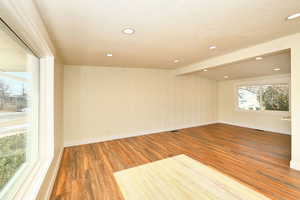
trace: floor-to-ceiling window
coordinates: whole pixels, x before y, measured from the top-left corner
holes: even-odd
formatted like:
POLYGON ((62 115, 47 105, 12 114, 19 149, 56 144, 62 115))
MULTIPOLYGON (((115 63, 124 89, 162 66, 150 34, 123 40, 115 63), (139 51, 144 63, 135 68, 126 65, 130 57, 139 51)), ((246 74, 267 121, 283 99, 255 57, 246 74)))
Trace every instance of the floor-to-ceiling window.
POLYGON ((26 171, 30 170, 38 159, 39 143, 39 75, 39 58, 35 56, 25 44, 7 27, 3 21, 0 21, 0 199, 6 199, 9 193, 13 193, 26 177, 26 171))

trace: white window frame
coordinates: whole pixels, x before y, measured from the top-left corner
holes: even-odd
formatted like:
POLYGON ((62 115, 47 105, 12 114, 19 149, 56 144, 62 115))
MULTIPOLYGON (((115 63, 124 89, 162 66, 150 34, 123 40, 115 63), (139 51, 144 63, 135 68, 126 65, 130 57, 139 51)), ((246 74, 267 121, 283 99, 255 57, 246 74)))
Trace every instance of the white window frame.
MULTIPOLYGON (((39 137, 40 129, 39 125, 40 117, 39 119, 40 112, 39 114, 40 86, 40 74, 41 76, 40 69, 40 59, 34 56, 35 55, 28 54, 29 60, 35 63, 28 63, 27 67, 31 67, 32 64, 38 64, 38 70, 34 67, 31 71, 34 75, 32 80, 33 90, 32 88, 33 94, 32 98, 34 103, 32 106, 32 113, 31 111, 32 116, 29 118, 38 123, 32 123, 33 127, 31 127, 32 134, 34 135, 33 140, 34 141, 30 141, 30 145, 29 149, 26 149, 26 160, 11 178, 0 193, 0 199, 11 199, 17 192, 17 188, 20 187, 21 183, 25 181, 25 178, 29 175, 31 170, 38 164, 38 159, 36 153, 39 152, 39 137), (33 56, 33 60, 29 59, 33 56), (38 83, 38 85, 34 84, 38 83), (38 78, 38 80, 35 79, 38 78)), ((7 34, 12 34, 11 32, 7 34)), ((28 138, 26 136, 26 141, 28 138)))
POLYGON ((16 176, 21 187, 16 187, 15 191, 6 193, 7 200, 24 200, 22 199, 31 200, 36 199, 38 193, 47 173, 54 156, 54 59, 56 55, 52 44, 47 33, 46 29, 33 1, 31 0, 4 0, 0 2, 0 16, 9 26, 33 51, 40 59, 40 111, 39 122, 39 153, 37 162, 30 165, 23 165, 21 169, 17 172, 16 176))
POLYGON ((40 75, 39 96, 39 100, 44 105, 39 107, 39 118, 37 119, 39 128, 38 129, 38 157, 35 162, 25 162, 21 167, 4 188, 0 195, 0 199, 21 199, 28 194, 28 199, 34 199, 34 197, 38 192, 40 186, 53 158, 54 149, 53 140, 54 142, 53 134, 47 134, 53 132, 53 125, 51 125, 53 121, 53 112, 50 111, 53 106, 50 96, 51 98, 53 91, 51 76, 53 78, 53 58, 41 58, 40 61, 40 69, 39 73, 40 75), (29 195, 28 191, 30 191, 31 194, 29 195), (22 185, 22 188, 19 187, 22 185))
POLYGON ((282 75, 262 77, 261 77, 257 79, 251 79, 240 81, 237 82, 234 87, 234 95, 235 107, 235 111, 240 112, 253 113, 262 114, 279 115, 286 116, 290 116, 291 112, 291 89, 290 78, 290 74, 286 74, 282 75), (242 109, 239 107, 239 103, 238 101, 239 97, 238 92, 239 87, 252 86, 256 86, 280 84, 287 84, 289 89, 289 111, 285 111, 267 110, 248 110, 242 109))
POLYGON ((28 166, 26 170, 29 170, 22 175, 25 179, 21 188, 18 188, 17 192, 10 199, 22 199, 25 195, 29 199, 35 199, 35 197, 38 193, 41 185, 45 177, 54 155, 54 140, 53 136, 54 131, 53 104, 53 82, 54 72, 53 70, 54 62, 53 58, 40 58, 40 105, 39 114, 40 112, 39 121, 39 153, 37 161, 31 165, 28 166))

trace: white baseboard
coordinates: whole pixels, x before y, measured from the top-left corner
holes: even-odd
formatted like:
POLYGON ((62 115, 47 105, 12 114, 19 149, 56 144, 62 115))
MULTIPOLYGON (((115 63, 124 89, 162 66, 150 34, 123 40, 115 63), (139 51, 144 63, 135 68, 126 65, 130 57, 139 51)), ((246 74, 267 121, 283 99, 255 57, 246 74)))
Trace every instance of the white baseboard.
POLYGON ((286 131, 280 131, 273 129, 264 128, 252 126, 247 125, 240 123, 231 122, 223 121, 218 121, 218 123, 228 124, 230 125, 244 127, 246 128, 257 129, 265 131, 273 132, 283 134, 290 135, 292 134, 288 131, 284 132, 286 131))
POLYGON ((152 130, 138 131, 134 133, 124 134, 121 135, 121 134, 116 135, 107 137, 91 138, 80 140, 65 142, 64 146, 66 147, 75 146, 86 144, 108 141, 118 139, 133 137, 138 136, 146 135, 156 133, 164 132, 181 129, 207 125, 211 124, 218 123, 217 121, 214 121, 210 122, 195 124, 188 125, 176 127, 163 129, 156 129, 152 130))
POLYGON ((88 138, 81 140, 77 140, 65 142, 64 146, 66 147, 75 146, 81 145, 94 143, 107 141, 119 139, 132 137, 146 135, 156 133, 165 132, 180 129, 189 128, 194 127, 207 125, 217 123, 222 123, 237 126, 254 129, 258 129, 266 131, 275 132, 277 133, 291 135, 291 133, 290 132, 286 132, 270 129, 263 129, 259 127, 250 126, 243 124, 224 121, 213 121, 209 122, 196 124, 193 124, 182 126, 175 127, 163 129, 156 129, 152 130, 138 131, 134 133, 123 134, 119 134, 111 136, 107 136, 95 138, 88 138))
POLYGON ((48 200, 49 200, 51 196, 52 191, 54 186, 55 181, 60 167, 60 165, 62 158, 64 148, 62 148, 59 153, 58 156, 55 161, 53 172, 53 177, 52 175, 50 182, 49 180, 49 184, 47 190, 45 194, 45 198, 43 199, 48 200))
POLYGON ((300 171, 300 161, 295 161, 291 160, 290 163, 290 168, 300 171))

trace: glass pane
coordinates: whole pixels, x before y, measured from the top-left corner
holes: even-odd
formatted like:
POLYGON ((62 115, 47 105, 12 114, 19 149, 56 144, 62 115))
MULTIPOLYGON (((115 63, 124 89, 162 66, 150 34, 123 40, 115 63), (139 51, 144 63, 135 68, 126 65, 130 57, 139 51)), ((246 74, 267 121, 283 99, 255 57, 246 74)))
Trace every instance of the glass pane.
POLYGON ((260 101, 260 86, 244 86, 238 88, 238 106, 240 109, 249 110, 261 110, 260 101))
POLYGON ((264 85, 262 88, 262 104, 265 110, 282 111, 289 111, 289 88, 288 84, 276 84, 274 85, 264 85))
POLYGON ((37 119, 38 107, 38 69, 39 59, 26 49, 3 24, 0 24, 0 191, 3 191, 6 185, 13 184, 12 181, 19 169, 26 163, 32 162, 37 157, 38 147, 37 138, 38 134, 37 127, 38 123, 37 119))

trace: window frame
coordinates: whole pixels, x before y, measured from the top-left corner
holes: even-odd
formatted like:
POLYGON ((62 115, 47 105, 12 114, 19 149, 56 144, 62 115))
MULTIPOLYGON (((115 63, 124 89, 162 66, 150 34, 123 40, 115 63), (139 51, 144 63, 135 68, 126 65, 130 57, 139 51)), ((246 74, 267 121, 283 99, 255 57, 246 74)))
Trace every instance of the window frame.
POLYGON ((53 102, 54 96, 53 92, 54 74, 54 59, 50 57, 48 58, 40 58, 40 101, 43 106, 40 106, 39 113, 39 149, 39 153, 37 161, 33 164, 28 166, 28 172, 25 176, 22 187, 19 187, 17 191, 14 195, 9 198, 13 199, 22 199, 21 197, 26 196, 26 199, 35 199, 35 197, 38 193, 41 185, 46 175, 54 156, 54 127, 53 106, 53 102))
POLYGON ((260 77, 259 79, 253 80, 255 79, 250 80, 240 81, 234 85, 234 103, 235 111, 239 112, 254 113, 262 114, 281 115, 290 115, 291 113, 291 91, 290 74, 287 74, 283 75, 272 76, 264 77, 260 77), (267 110, 249 110, 243 109, 239 107, 239 92, 238 94, 239 87, 256 86, 270 85, 274 85, 277 84, 287 84, 289 89, 289 111, 285 111, 267 110))
POLYGON ((39 109, 37 117, 35 114, 36 121, 38 122, 37 127, 38 135, 37 139, 38 145, 38 154, 36 159, 31 162, 25 162, 16 173, 3 189, 0 194, 0 199, 22 199, 19 197, 23 197, 29 189, 32 190, 32 194, 29 196, 33 196, 38 193, 39 187, 32 187, 32 185, 39 185, 42 183, 44 175, 46 175, 54 154, 53 141, 53 134, 48 135, 49 131, 53 131, 53 125, 51 125, 53 122, 53 117, 51 109, 52 107, 51 95, 53 99, 53 80, 54 72, 53 70, 54 62, 53 58, 49 57, 50 58, 39 58, 39 90, 39 102, 43 102, 43 106, 38 105, 39 109))
MULTIPOLYGON (((0 199, 11 199, 17 192, 17 188, 21 186, 22 182, 24 182, 26 177, 27 177, 32 169, 34 169, 38 162, 40 147, 39 136, 40 138, 40 129, 39 125, 40 121, 40 89, 40 62, 40 58, 34 55, 28 53, 28 57, 33 55, 35 64, 38 64, 39 66, 33 68, 32 72, 34 75, 32 79, 33 87, 32 92, 33 90, 33 97, 32 95, 33 102, 31 115, 31 119, 37 123, 32 123, 32 129, 34 136, 31 142, 29 142, 30 146, 28 149, 26 147, 26 160, 7 183, 3 189, 0 193, 0 199), (36 85, 33 83, 37 83, 36 85)), ((30 138, 26 137, 26 141, 30 138)), ((12 32, 7 34, 13 34, 12 32)), ((22 44, 19 45, 23 46, 22 44)))

